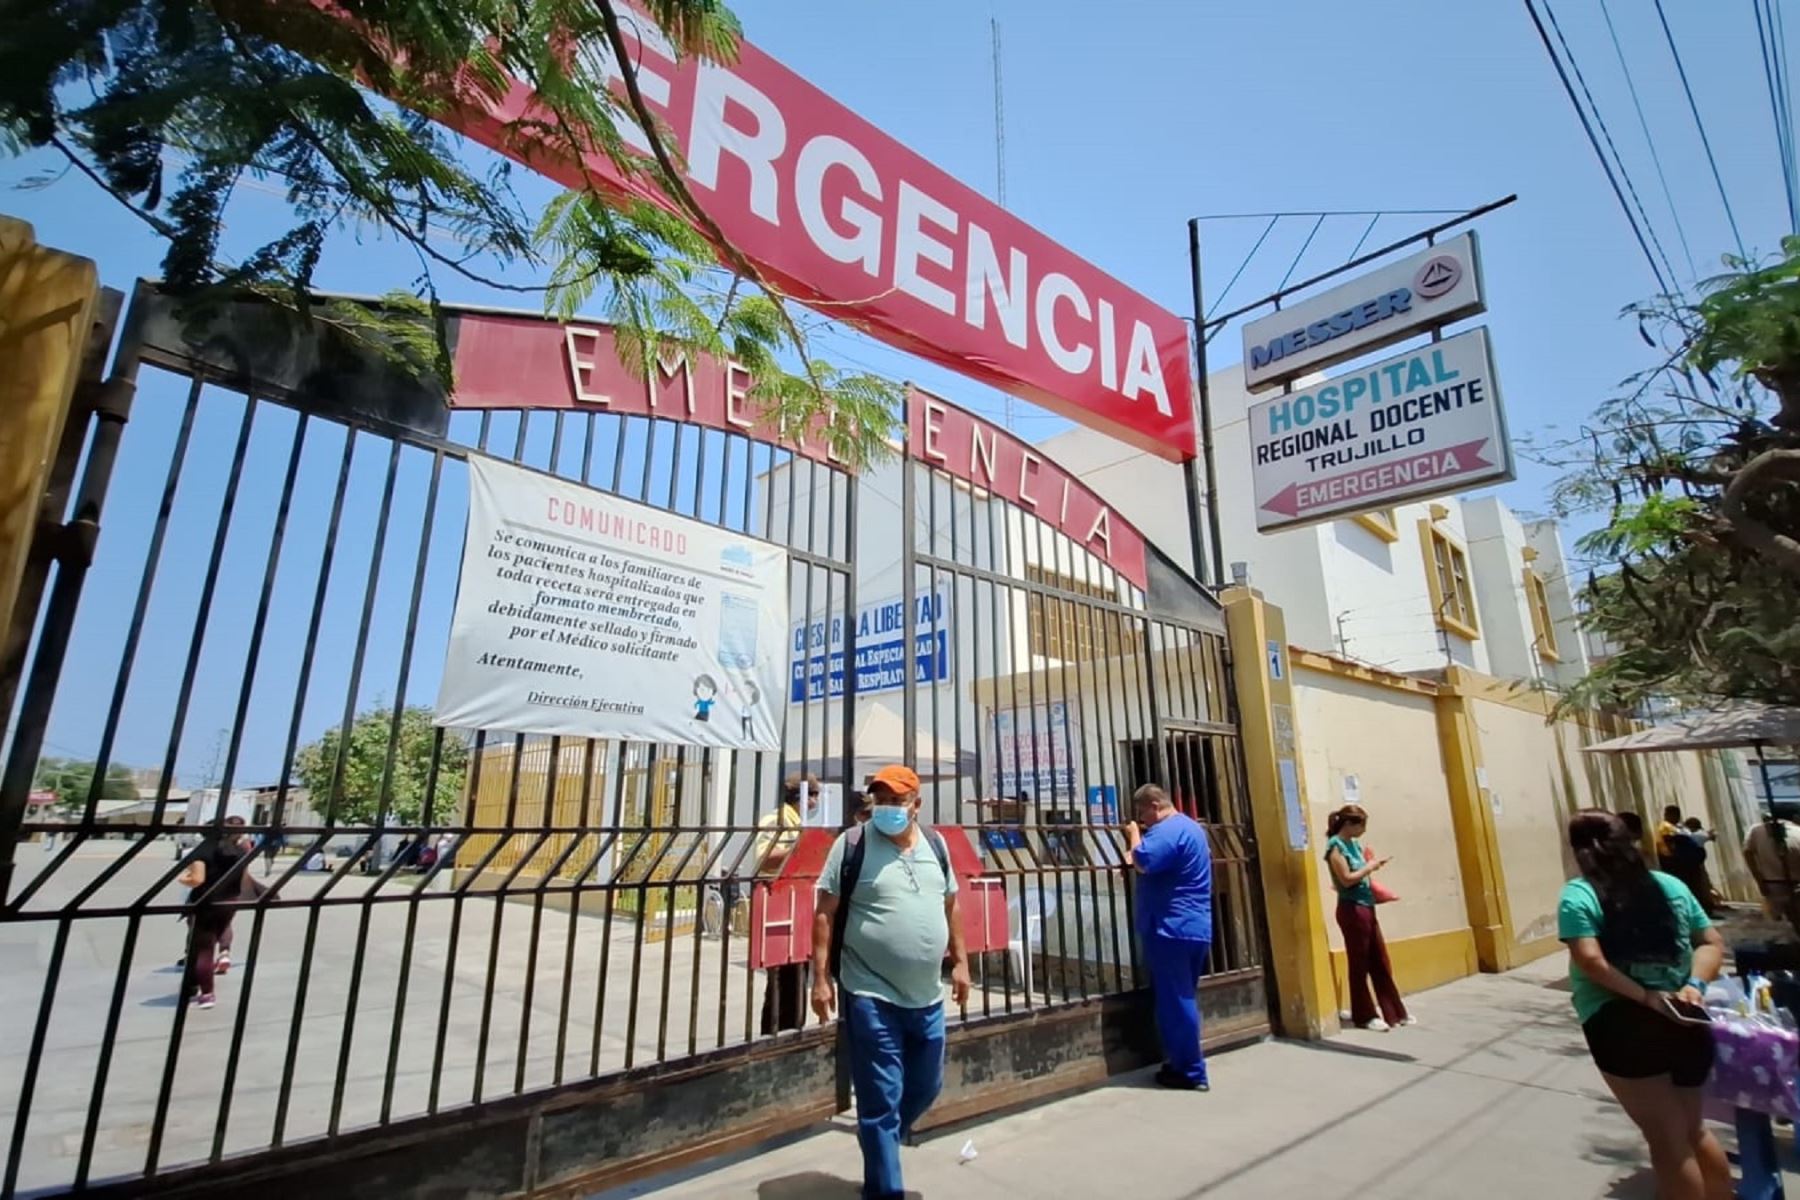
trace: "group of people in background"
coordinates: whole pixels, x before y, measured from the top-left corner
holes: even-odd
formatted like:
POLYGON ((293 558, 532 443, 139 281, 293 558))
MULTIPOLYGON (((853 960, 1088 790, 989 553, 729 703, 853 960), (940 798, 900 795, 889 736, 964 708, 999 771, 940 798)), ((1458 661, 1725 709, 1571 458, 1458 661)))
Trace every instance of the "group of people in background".
POLYGON ((1662 820, 1656 829, 1656 850, 1659 870, 1683 882, 1696 899, 1709 914, 1718 913, 1723 900, 1712 884, 1708 867, 1708 846, 1717 836, 1705 829, 1698 817, 1683 818, 1679 805, 1665 806, 1662 820))

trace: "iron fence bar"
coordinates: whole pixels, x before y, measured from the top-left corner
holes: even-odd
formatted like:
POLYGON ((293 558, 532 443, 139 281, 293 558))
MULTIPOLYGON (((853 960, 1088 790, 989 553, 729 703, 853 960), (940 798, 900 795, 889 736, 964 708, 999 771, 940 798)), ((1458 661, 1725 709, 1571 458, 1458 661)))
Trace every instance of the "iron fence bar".
MULTIPOLYGON (((692 960, 689 984, 688 1056, 698 1054, 700 976, 702 965, 702 950, 703 916, 706 885, 717 851, 710 849, 700 869, 693 889, 694 901, 692 928, 692 960)), ((713 758, 711 748, 701 748, 700 781, 700 804, 703 814, 707 809, 708 783, 712 776, 713 758)), ((695 833, 695 846, 705 844, 711 840, 703 833, 695 833)))
POLYGON ((596 424, 598 414, 591 410, 585 414, 585 429, 583 440, 580 480, 584 486, 592 486, 592 466, 596 424))
MULTIPOLYGON (((402 643, 394 698, 391 706, 387 747, 380 781, 372 845, 379 848, 388 824, 395 764, 410 677, 411 654, 414 642, 433 525, 442 458, 433 455, 433 468, 423 515, 410 602, 402 643)), ((362 903, 346 1001, 345 1015, 327 1134, 337 1136, 354 1037, 368 935, 373 910, 372 899, 402 866, 397 853, 383 876, 360 896, 362 903)), ((372 559, 378 562, 384 547, 387 510, 384 504, 372 559)), ((388 486, 390 494, 400 461, 400 443, 395 441, 389 467, 388 486)), ((376 581, 372 576, 364 614, 372 612, 376 581)), ((341 727, 340 746, 348 744, 350 726, 341 727)), ((410 955, 409 943, 403 947, 403 955, 410 955)))
MULTIPOLYGON (((639 882, 634 914, 634 936, 631 963, 624 1065, 628 1070, 634 1062, 642 969, 645 918, 648 905, 649 883, 663 852, 659 846, 639 882)), ((657 745, 651 742, 646 749, 647 766, 641 787, 644 830, 643 837, 645 844, 652 840, 652 809, 655 803, 657 760, 657 745)))
MULTIPOLYGON (((571 839, 552 863, 537 872, 537 883, 533 891, 531 926, 523 991, 520 1006, 520 1026, 519 1045, 515 1067, 514 1094, 524 1093, 529 1050, 532 1010, 535 992, 545 893, 550 882, 579 844, 571 839)), ((551 836, 547 831, 554 817, 554 810, 558 801, 557 788, 563 739, 553 735, 549 742, 549 760, 546 768, 540 843, 551 836)), ((571 910, 570 923, 574 924, 575 914, 571 910)), ((527 863, 537 858, 535 851, 527 863)))
MULTIPOLYGON (((356 430, 348 429, 346 435, 336 494, 322 554, 319 580, 296 696, 282 776, 283 786, 292 769, 318 635, 335 555, 342 510, 356 446, 356 430)), ((298 1051, 316 944, 319 908, 310 909, 290 1022, 290 1035, 273 1125, 272 1145, 281 1146, 284 1136, 294 1073, 298 1062, 298 1051)), ((347 718, 340 728, 340 757, 334 772, 325 817, 327 832, 335 825, 336 793, 341 783, 343 756, 352 722, 347 718)), ((302 853, 301 864, 329 839, 329 832, 320 836, 302 853)), ((312 899, 325 895, 353 860, 348 860, 312 899)), ((366 639, 366 622, 358 641, 366 639)), ((355 683, 349 688, 353 703, 355 683)))
POLYGON ((622 413, 616 417, 613 472, 611 491, 618 496, 626 496, 623 481, 623 475, 626 459, 626 443, 632 419, 622 413))
MULTIPOLYGON (((157 515, 146 551, 145 566, 124 642, 120 672, 108 709, 84 815, 89 824, 96 814, 99 785, 106 773, 161 554, 174 497, 184 463, 203 381, 195 377, 189 389, 157 515)), ((70 927, 67 921, 60 924, 49 960, 18 1099, 0 1194, 10 1200, 16 1189, 29 1117, 53 1005, 61 975, 70 927)), ((63 573, 59 571, 18 718, 18 730, 41 729, 47 722, 57 680, 45 658, 43 637, 67 637, 72 628, 77 592, 63 592, 63 573), (39 663, 46 664, 40 677, 39 663)), ((0 862, 0 900, 6 901, 6 917, 13 917, 74 852, 83 837, 78 833, 17 897, 9 897, 14 837, 8 834, 0 862)), ((113 1042, 110 1036, 103 1042, 90 1097, 90 1117, 78 1161, 78 1174, 84 1179, 113 1042)), ((37 755, 21 736, 15 738, 7 768, 7 793, 35 773, 37 755)), ((108 1012, 107 1029, 116 1032, 136 929, 134 921, 128 925, 125 946, 108 1012)), ((104 497, 104 480, 98 480, 90 507, 97 521, 104 497)), ((136 377, 136 360, 122 355, 121 371, 128 380, 136 377)), ((84 493, 97 465, 91 457, 82 485, 84 493)))
MULTIPOLYGON (((1001 678, 1000 640, 1004 630, 1006 637, 1006 678, 1016 707, 1016 684, 1012 678, 1018 653, 1018 638, 1014 627, 1011 593, 1007 592, 1004 623, 1001 619, 1000 549, 995 527, 995 494, 990 491, 985 507, 989 569, 985 576, 971 573, 971 579, 988 583, 990 619, 995 631, 991 651, 992 698, 990 708, 990 723, 995 739, 995 792, 1004 793, 1004 752, 998 741, 1001 678)), ((1022 878, 1019 887, 1019 911, 1022 954, 1022 973, 1030 979, 1030 929, 1022 878)), ((1004 1009, 1009 1016, 1013 1010, 1013 983, 1010 954, 1003 960, 1004 1009)), ((1015 782, 1020 778, 1017 741, 1015 736, 1012 749, 1015 782)), ((1018 840, 1026 842, 1026 814, 1021 810, 1018 840)), ((1028 986, 1024 998, 1025 1008, 1032 1007, 1028 986)), ((1011 846, 1009 851, 1015 863, 1020 848, 1011 846)), ((1012 911, 1008 899, 1008 921, 1012 911)))
MULTIPOLYGON (((1132 718, 1134 709, 1142 722, 1141 694, 1127 681, 1126 662, 1129 643, 1123 618, 1116 614, 1101 612, 1100 616, 1102 629, 1109 640, 1115 640, 1119 647, 1117 684, 1121 716, 1129 749, 1130 780, 1134 792, 1140 778, 1137 747, 1143 745, 1139 733, 1141 726, 1134 728, 1132 718)), ((1133 982, 1138 982, 1141 972, 1136 931, 1135 907, 1136 879, 1127 853, 1125 860, 1128 869, 1123 873, 1125 906, 1129 932, 1126 939, 1133 982)), ((1106 659, 1110 693, 1115 682, 1112 678, 1112 655, 1106 659)), ((1121 795, 1121 806, 1132 804, 1132 799, 1121 795)), ((1122 769, 1121 780, 1123 786, 1125 776, 1122 769)))
MULTIPOLYGON (((1115 822, 1122 820, 1132 799, 1125 794, 1124 780, 1117 774, 1118 764, 1116 754, 1118 715, 1113 702, 1110 669, 1112 649, 1106 640, 1104 624, 1096 618, 1096 608, 1084 602, 1082 621, 1097 652, 1088 665, 1094 692, 1106 697, 1100 707, 1103 717, 1096 727, 1104 730, 1105 741, 1097 757, 1102 786, 1108 786, 1108 766, 1112 767, 1112 784, 1116 802, 1115 822), (1101 674, 1103 666, 1106 670, 1106 686, 1102 689, 1101 674)), ((1118 871, 1108 871, 1108 910, 1115 992, 1124 990, 1124 965, 1119 934, 1119 894, 1130 887, 1125 875, 1132 869, 1122 844, 1111 831, 1102 833, 1119 865, 1118 871)), ((1095 559, 1090 553, 1083 559, 1082 580, 1090 591, 1096 590, 1092 582, 1095 559)))
MULTIPOLYGON (((570 890, 557 1031, 556 1061, 552 1084, 560 1085, 564 1078, 570 1010, 578 931, 580 927, 581 907, 579 894, 570 890)), ((584 827, 590 826, 595 739, 587 738, 584 745, 580 824, 584 827)), ((577 886, 598 861, 598 855, 570 881, 577 886)), ((571 845, 579 845, 586 840, 584 834, 571 839, 571 845)))
MULTIPOLYGON (((1026 639, 1025 671, 1027 734, 1030 738, 1031 792, 1040 809, 1040 847, 1038 851, 1037 896, 1044 941, 1046 969, 1039 978, 1046 1005, 1051 1002, 1049 959, 1048 918, 1051 912, 1045 892, 1044 857, 1054 861, 1051 838, 1059 835, 1051 833, 1043 794, 1044 768, 1038 731, 1037 672, 1039 658, 1049 659, 1051 629, 1044 618, 1052 597, 1048 592, 1025 595, 1026 639)), ((1039 583, 1050 576, 1040 554, 1038 563, 1033 564, 1027 551, 1027 528, 1035 528, 1034 519, 1022 509, 1017 510, 1019 542, 1019 576, 1029 579, 1035 565, 1039 583)), ((1063 924, 1066 915, 1061 900, 1061 880, 1053 873, 1051 877, 1057 883, 1058 897, 1054 910, 1058 918, 1058 950, 1064 949, 1063 924)), ((1066 953, 1058 953, 1057 983, 1066 996, 1066 953)), ((1003 523, 1011 562, 1013 522, 1009 519, 1003 523)), ((1055 772, 1051 766, 1049 803, 1052 810, 1056 802, 1055 772)), ((1019 715, 1015 707, 1014 728, 1015 746, 1019 735, 1019 715)))
MULTIPOLYGON (((455 976, 454 965, 457 961, 463 914, 468 887, 496 856, 504 842, 497 837, 469 873, 469 878, 459 885, 452 876, 450 929, 434 1044, 432 1073, 428 1091, 427 1114, 434 1114, 438 1111, 455 976)), ((479 803, 481 781, 486 755, 486 730, 476 730, 471 759, 465 812, 472 815, 479 803)), ((463 843, 459 841, 452 849, 460 852, 463 843)))
MULTIPOLYGON (((650 490, 659 434, 668 422, 653 414, 647 418, 643 468, 638 497, 639 501, 648 506, 656 507, 651 499, 650 490)), ((671 473, 671 500, 673 495, 673 477, 671 473)))
MULTIPOLYGON (((660 983, 656 1062, 666 1061, 669 1018, 670 986, 672 979, 674 928, 674 915, 677 902, 677 890, 683 872, 700 840, 697 836, 670 873, 664 904, 664 926, 660 983)), ((687 745, 677 746, 672 819, 669 823, 671 830, 666 837, 669 849, 674 847, 683 815, 687 769, 687 745)))
MULTIPOLYGON (((605 894, 600 958, 599 960, 589 1075, 599 1075, 600 1052, 607 994, 606 986, 612 941, 612 919, 616 908, 617 886, 608 888, 605 894)), ((623 821, 625 780, 628 774, 628 743, 619 742, 616 751, 617 767, 614 786, 614 826, 619 829, 618 838, 624 837, 623 821)), ((631 847, 623 861, 615 864, 609 873, 609 882, 614 884, 627 871, 644 843, 641 837, 631 847)))
MULTIPOLYGON (((407 914, 396 986, 388 1056, 384 1076, 379 1123, 385 1125, 390 1121, 403 1037, 419 909, 419 892, 429 885, 444 865, 435 861, 423 880, 402 902, 407 902, 407 914)), ((430 837, 437 778, 446 731, 440 726, 434 731, 432 752, 427 771, 422 816, 422 836, 429 842, 430 837)))
MULTIPOLYGON (((194 630, 176 700, 169 744, 159 791, 164 798, 175 768, 208 621, 236 501, 236 497, 256 411, 255 397, 246 397, 244 413, 227 476, 223 501, 195 616, 194 630)), ((163 1074, 149 1136, 144 1174, 155 1175, 178 1060, 187 1010, 184 973, 183 992, 175 1008, 163 1074)), ((225 795, 221 792, 213 824, 216 831, 223 829, 226 807, 225 795)), ((197 929, 197 923, 190 923, 190 930, 197 929)), ((209 892, 219 884, 208 884, 209 892)))
MULTIPOLYGON (((252 628, 243 679, 233 720, 231 744, 219 789, 221 810, 234 782, 242 736, 248 713, 288 520, 308 426, 308 416, 303 413, 297 417, 288 462, 281 489, 264 575, 252 628)), ((222 1157, 256 967, 264 912, 259 908, 254 919, 242 998, 236 1014, 220 1093, 220 1103, 211 1156, 215 1163, 222 1157)))
MULTIPOLYGON (((499 949, 504 923, 504 890, 519 869, 516 865, 494 890, 494 911, 489 941, 486 977, 482 1001, 471 1095, 472 1102, 480 1103, 483 1097, 499 949)), ((515 734, 508 770, 506 825, 512 828, 516 825, 521 762, 525 739, 523 734, 515 734)), ((519 835, 513 834, 496 844, 510 847, 519 835)))
MULTIPOLYGON (((9 1142, 4 1177, 0 1182, 0 1199, 9 1200, 14 1196, 23 1156, 24 1139, 52 1011, 52 1003, 73 923, 72 918, 64 917, 58 925, 47 964, 45 982, 30 1040, 9 1142)), ((126 971, 121 967, 119 978, 122 987, 126 971)), ((130 961, 128 952, 123 961, 130 961)))

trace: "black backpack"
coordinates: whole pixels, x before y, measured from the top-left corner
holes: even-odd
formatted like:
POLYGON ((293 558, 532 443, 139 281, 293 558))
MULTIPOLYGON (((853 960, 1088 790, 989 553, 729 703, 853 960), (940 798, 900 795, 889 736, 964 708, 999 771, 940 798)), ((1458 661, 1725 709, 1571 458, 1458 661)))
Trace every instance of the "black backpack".
MULTIPOLYGON (((834 914, 829 952, 829 972, 832 979, 839 979, 842 952, 852 898, 860 876, 866 852, 864 837, 866 826, 858 823, 845 832, 846 850, 840 872, 837 909, 834 914)), ((941 836, 931 829, 921 826, 921 832, 933 850, 946 881, 950 880, 947 846, 941 836)))

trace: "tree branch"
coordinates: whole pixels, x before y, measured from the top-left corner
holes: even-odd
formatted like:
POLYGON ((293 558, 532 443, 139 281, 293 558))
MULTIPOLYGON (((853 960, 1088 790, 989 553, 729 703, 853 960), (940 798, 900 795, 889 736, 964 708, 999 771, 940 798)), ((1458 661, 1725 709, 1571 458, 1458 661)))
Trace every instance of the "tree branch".
POLYGON ((1726 488, 1721 500, 1721 511, 1731 524, 1731 536, 1747 549, 1763 557, 1784 574, 1800 581, 1800 540, 1771 528, 1748 512, 1747 502, 1754 489, 1768 486, 1768 480, 1800 480, 1800 449, 1771 449, 1757 455, 1741 468, 1726 488))
POLYGON ((661 173, 663 190, 682 207, 739 273, 748 278, 772 298, 812 386, 823 397, 825 389, 808 352, 805 339, 786 306, 784 296, 766 280, 752 261, 733 243, 693 195, 662 138, 658 122, 644 99, 613 1, 596 0, 606 34, 626 89, 629 105, 648 142, 661 173))

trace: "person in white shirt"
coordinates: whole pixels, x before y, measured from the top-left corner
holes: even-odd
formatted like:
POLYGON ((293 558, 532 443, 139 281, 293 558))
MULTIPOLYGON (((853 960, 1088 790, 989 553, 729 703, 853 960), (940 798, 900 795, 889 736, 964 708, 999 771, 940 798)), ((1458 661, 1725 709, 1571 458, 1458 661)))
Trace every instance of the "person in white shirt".
POLYGON ((1773 806, 1768 819, 1757 823, 1748 833, 1743 849, 1746 864, 1762 895, 1765 915, 1784 916, 1800 930, 1796 901, 1800 893, 1800 830, 1790 818, 1795 816, 1795 805, 1779 803, 1773 806))

